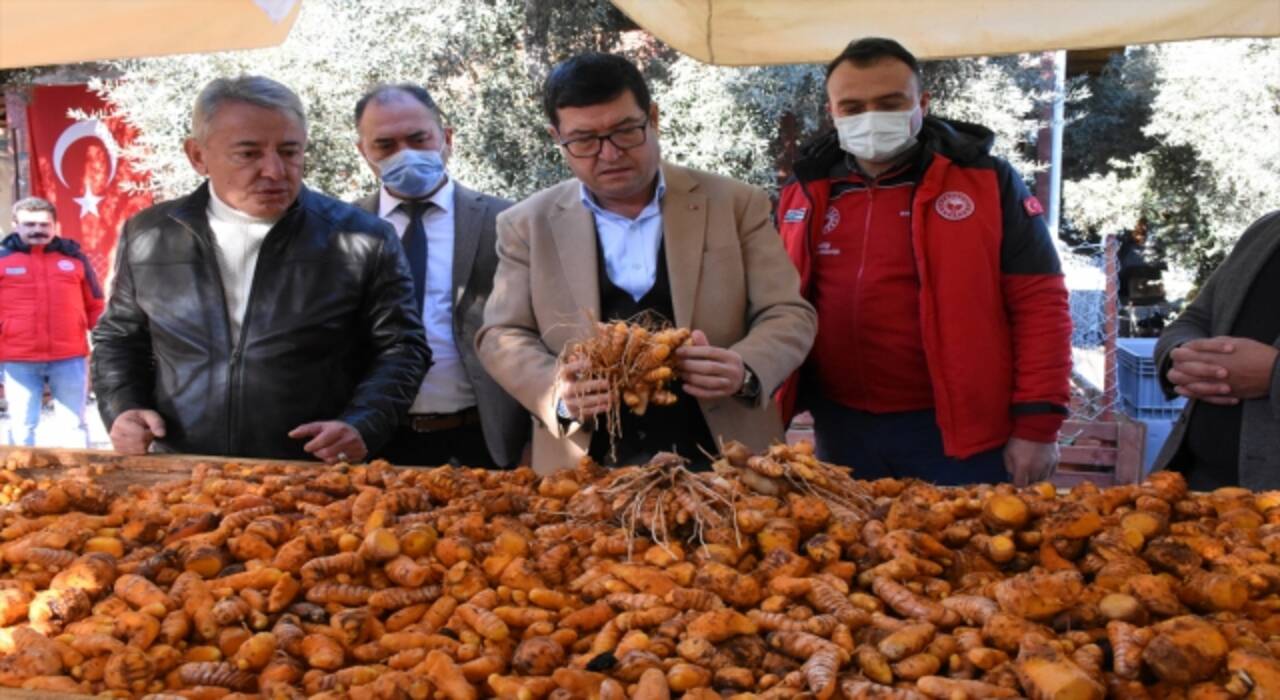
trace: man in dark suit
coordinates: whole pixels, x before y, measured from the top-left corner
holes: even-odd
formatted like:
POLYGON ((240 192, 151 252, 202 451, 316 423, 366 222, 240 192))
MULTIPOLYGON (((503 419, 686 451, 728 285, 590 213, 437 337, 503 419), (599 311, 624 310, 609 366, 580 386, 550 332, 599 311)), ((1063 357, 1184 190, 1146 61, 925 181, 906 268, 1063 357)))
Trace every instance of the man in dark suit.
POLYGON ((1280 211, 1273 211, 1253 223, 1179 318, 1165 328, 1155 349, 1162 385, 1168 395, 1180 395, 1190 399, 1157 460, 1157 468, 1183 471, 1191 488, 1201 491, 1236 485, 1253 490, 1280 489, 1280 316, 1274 307, 1280 296, 1280 211))
POLYGON ((512 203, 467 189, 449 177, 445 167, 451 151, 452 130, 445 127, 442 114, 429 93, 415 84, 380 85, 363 96, 356 105, 355 119, 359 137, 358 148, 382 183, 378 191, 358 201, 357 205, 391 223, 401 237, 414 279, 416 295, 434 360, 406 417, 381 455, 394 463, 418 465, 454 464, 489 467, 511 467, 518 463, 530 432, 530 418, 520 405, 490 378, 477 357, 474 342, 497 267, 495 217, 512 203))

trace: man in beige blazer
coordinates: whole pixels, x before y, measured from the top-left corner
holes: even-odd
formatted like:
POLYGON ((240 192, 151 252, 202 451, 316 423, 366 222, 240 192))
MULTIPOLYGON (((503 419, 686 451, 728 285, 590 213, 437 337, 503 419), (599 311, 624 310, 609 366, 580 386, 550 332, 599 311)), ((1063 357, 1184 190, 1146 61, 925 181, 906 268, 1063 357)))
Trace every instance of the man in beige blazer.
POLYGON ((578 381, 579 366, 556 367, 562 348, 591 331, 589 319, 625 318, 639 311, 660 312, 678 326, 694 329, 694 346, 678 350, 679 400, 672 407, 652 407, 643 419, 623 410, 623 434, 616 454, 619 465, 640 462, 659 449, 672 449, 698 463, 723 440, 737 439, 757 450, 784 436, 779 413, 769 400, 773 391, 805 358, 816 332, 816 314, 799 293, 798 277, 771 222, 769 199, 763 191, 727 178, 681 167, 661 161, 657 109, 637 68, 619 56, 589 53, 558 64, 546 81, 543 98, 551 133, 576 178, 541 191, 500 214, 497 221, 499 264, 476 347, 487 372, 534 415, 533 466, 540 474, 574 465, 585 453, 604 462, 608 442, 594 424, 613 399, 601 381, 578 381))

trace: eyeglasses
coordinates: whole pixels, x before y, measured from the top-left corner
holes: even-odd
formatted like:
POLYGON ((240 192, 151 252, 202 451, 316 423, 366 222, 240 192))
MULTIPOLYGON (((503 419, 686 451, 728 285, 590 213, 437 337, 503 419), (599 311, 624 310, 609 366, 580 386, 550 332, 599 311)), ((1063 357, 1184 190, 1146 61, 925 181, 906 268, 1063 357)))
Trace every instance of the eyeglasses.
POLYGON ((597 136, 587 136, 559 142, 571 156, 582 158, 593 157, 599 154, 603 147, 603 143, 606 139, 619 150, 626 150, 640 146, 646 142, 648 119, 647 116, 640 125, 623 127, 603 135, 597 136))

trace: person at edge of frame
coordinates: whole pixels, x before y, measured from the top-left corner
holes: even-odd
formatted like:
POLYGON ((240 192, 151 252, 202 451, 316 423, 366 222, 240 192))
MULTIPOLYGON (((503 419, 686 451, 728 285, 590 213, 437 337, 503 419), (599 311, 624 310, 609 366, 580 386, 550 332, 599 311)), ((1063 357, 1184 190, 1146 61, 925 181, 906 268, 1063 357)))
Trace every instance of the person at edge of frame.
POLYGON ((802 147, 793 181, 784 187, 778 209, 779 229, 802 279, 804 296, 817 308, 819 333, 802 371, 788 381, 779 396, 786 418, 801 409, 812 413, 819 458, 853 467, 857 478, 914 477, 940 484, 1012 481, 1019 486, 1050 477, 1058 461, 1057 435, 1068 410, 1071 361, 1071 321, 1063 273, 1039 203, 1009 163, 990 154, 994 134, 984 127, 929 115, 930 102, 915 56, 891 38, 862 38, 851 43, 827 67, 826 92, 834 127, 802 147))

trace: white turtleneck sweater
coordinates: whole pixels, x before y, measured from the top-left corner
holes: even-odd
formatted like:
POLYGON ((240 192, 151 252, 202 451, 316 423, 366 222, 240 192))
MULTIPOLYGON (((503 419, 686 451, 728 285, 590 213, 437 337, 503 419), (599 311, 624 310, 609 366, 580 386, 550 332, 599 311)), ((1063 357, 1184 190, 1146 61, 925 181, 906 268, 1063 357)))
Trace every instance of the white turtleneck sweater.
POLYGON ((210 183, 210 199, 206 214, 215 239, 217 261, 223 285, 229 320, 232 346, 238 345, 258 258, 265 237, 278 219, 262 219, 251 216, 230 206, 219 198, 210 183))

